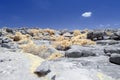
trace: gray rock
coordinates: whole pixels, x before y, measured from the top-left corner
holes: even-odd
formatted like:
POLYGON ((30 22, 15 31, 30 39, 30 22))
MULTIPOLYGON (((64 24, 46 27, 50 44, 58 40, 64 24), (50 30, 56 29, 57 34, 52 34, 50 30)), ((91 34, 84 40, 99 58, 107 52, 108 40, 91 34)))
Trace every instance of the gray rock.
POLYGON ((3 43, 2 42, 1 47, 8 48, 10 49, 12 47, 7 43, 3 43))
POLYGON ((110 37, 110 39, 116 40, 120 40, 120 31, 117 31, 113 33, 110 37))
POLYGON ((110 38, 111 39, 116 40, 120 40, 120 37, 115 35, 111 35, 110 38))
POLYGON ((64 47, 60 45, 59 44, 56 48, 57 50, 64 51, 65 51, 70 49, 69 45, 68 47, 64 47))
POLYGON ((73 35, 68 32, 67 32, 62 35, 65 37, 73 37, 73 35))
POLYGON ((115 35, 120 36, 120 31, 117 31, 115 34, 115 35))
POLYGON ((43 36, 44 35, 45 36, 49 36, 50 34, 48 32, 44 32, 43 36))
POLYGON ((46 40, 33 40, 36 45, 46 45, 48 46, 52 43, 50 41, 46 40))
POLYGON ((44 62, 33 72, 36 74, 40 77, 42 77, 46 75, 51 72, 49 66, 50 65, 46 62, 44 62))
POLYGON ((88 46, 72 46, 71 49, 70 49, 65 52, 65 56, 68 57, 76 58, 83 57, 93 56, 104 55, 104 52, 102 48, 98 47, 99 48, 88 46))
POLYGON ((64 30, 60 30, 60 35, 64 35, 62 34, 69 32, 69 30, 65 29, 64 30))
POLYGON ((14 33, 13 29, 7 28, 6 27, 6 32, 14 34, 12 33, 14 33))
POLYGON ((42 58, 46 59, 47 58, 51 55, 57 52, 58 52, 55 48, 51 47, 48 46, 47 50, 43 50, 40 52, 38 53, 40 54, 36 54, 42 58))
POLYGON ((109 59, 110 62, 116 64, 120 65, 120 54, 112 54, 110 58, 109 59))
POLYGON ((17 49, 18 48, 18 44, 16 43, 2 43, 1 46, 2 47, 10 49, 17 49))
MULTIPOLYGON (((74 80, 72 79, 79 80, 77 79, 86 80, 100 80, 99 74, 103 77, 102 80, 115 80, 120 78, 120 72, 119 74, 120 70, 119 71, 120 67, 117 65, 115 65, 111 63, 109 63, 108 57, 102 56, 98 56, 100 57, 92 57, 76 58, 64 58, 48 61, 43 62, 38 68, 41 70, 45 70, 46 71, 50 70, 51 72, 45 75, 47 76, 44 76, 51 80, 53 80, 53 77, 56 80, 74 80)), ((38 71, 39 73, 39 70, 38 71)))
POLYGON ((110 47, 106 47, 104 50, 104 51, 107 55, 107 53, 113 54, 114 53, 120 54, 120 48, 118 47, 112 46, 108 46, 110 47))
POLYGON ((95 42, 98 44, 105 45, 112 45, 119 44, 120 42, 120 41, 112 40, 100 40, 95 42))
POLYGON ((87 39, 96 40, 103 40, 103 36, 105 35, 104 31, 90 31, 92 32, 88 32, 87 37, 87 39))
POLYGON ((104 35, 103 38, 105 40, 109 40, 110 38, 110 36, 106 35, 104 35))
POLYGON ((20 79, 27 80, 42 80, 33 74, 31 73, 30 72, 31 63, 29 57, 27 57, 27 55, 22 53, 16 52, 11 52, 7 49, 3 48, 0 48, 0 80, 22 80, 20 79))
POLYGON ((4 37, 2 39, 2 43, 7 43, 12 42, 12 39, 4 37))

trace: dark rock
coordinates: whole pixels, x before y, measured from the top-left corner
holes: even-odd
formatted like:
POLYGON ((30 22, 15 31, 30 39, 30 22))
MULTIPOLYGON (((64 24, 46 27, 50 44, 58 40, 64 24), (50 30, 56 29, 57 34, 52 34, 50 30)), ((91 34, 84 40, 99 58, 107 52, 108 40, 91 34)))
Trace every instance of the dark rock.
POLYGON ((58 50, 63 51, 69 50, 71 48, 69 46, 64 48, 65 47, 63 47, 59 45, 55 48, 58 50))
POLYGON ((0 36, 2 36, 2 32, 0 32, 0 36))
POLYGON ((12 39, 8 38, 4 38, 3 36, 2 43, 7 43, 12 42, 12 39))
POLYGON ((116 64, 120 65, 120 54, 112 54, 110 58, 109 59, 110 62, 116 64))
POLYGON ((116 40, 120 40, 120 37, 115 35, 111 35, 110 38, 111 39, 116 40))
POLYGON ((104 32, 102 31, 90 31, 92 32, 88 32, 87 37, 87 39, 96 40, 103 40, 104 32))
POLYGON ((7 43, 3 43, 2 42, 1 47, 9 48, 10 50, 11 46, 7 43))
POLYGON ((2 47, 10 49, 17 49, 18 47, 19 46, 15 43, 2 43, 1 46, 2 47))
POLYGON ((7 28, 6 28, 6 32, 14 34, 12 33, 14 32, 13 29, 7 28))
POLYGON ((116 31, 115 33, 114 31, 112 35, 110 35, 110 39, 116 40, 120 40, 120 31, 116 31))
POLYGON ((21 33, 25 35, 26 34, 27 34, 29 33, 25 30, 20 30, 21 33))
POLYGON ((55 74, 51 79, 51 80, 55 80, 56 76, 55 74))

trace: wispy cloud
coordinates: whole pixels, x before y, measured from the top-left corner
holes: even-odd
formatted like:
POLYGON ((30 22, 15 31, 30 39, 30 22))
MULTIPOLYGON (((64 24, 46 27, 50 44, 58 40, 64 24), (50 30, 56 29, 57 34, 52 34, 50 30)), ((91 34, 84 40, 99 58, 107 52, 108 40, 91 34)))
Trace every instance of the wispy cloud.
POLYGON ((92 16, 92 12, 85 12, 80 16, 85 17, 91 17, 92 16))

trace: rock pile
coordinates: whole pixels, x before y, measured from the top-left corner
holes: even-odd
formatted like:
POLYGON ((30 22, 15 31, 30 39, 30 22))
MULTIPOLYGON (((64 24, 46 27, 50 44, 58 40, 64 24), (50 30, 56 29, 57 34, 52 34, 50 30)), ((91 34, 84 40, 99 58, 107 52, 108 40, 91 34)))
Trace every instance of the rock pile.
MULTIPOLYGON (((10 54, 7 54, 7 52, 15 53, 17 53, 22 56, 24 56, 19 53, 23 52, 22 53, 34 55, 39 57, 45 60, 41 63, 43 64, 35 63, 36 64, 41 66, 36 67, 36 70, 32 71, 37 75, 38 75, 37 79, 31 79, 34 80, 40 79, 57 80, 74 80, 72 79, 79 80, 119 80, 120 78, 120 30, 109 29, 101 30, 72 30, 74 31, 64 30, 45 29, 35 28, 3 28, 1 29, 0 30, 0 46, 1 51, 0 53, 3 53, 6 51, 5 55, 1 54, 0 55, 0 67, 1 67, 3 63, 8 62, 8 64, 11 60, 12 59, 6 59, 10 54), (5 59, 1 59, 3 58, 1 57, 5 57, 5 59)), ((10 57, 15 56, 16 58, 12 60, 17 61, 16 60, 17 56, 13 54, 13 55, 10 57)), ((21 57, 17 59, 23 59, 23 60, 27 57, 21 57)), ((0 71, 0 77, 4 73, 0 71)), ((16 78, 17 79, 10 78, 10 79, 15 80, 21 80, 16 78)), ((4 79, 2 78, 1 80, 8 80, 8 78, 4 79)), ((30 80, 26 78, 22 80, 30 80)), ((17 76, 19 76, 19 72, 18 71, 17 76)), ((15 64, 17 63, 13 64, 16 65, 19 63, 15 64)))

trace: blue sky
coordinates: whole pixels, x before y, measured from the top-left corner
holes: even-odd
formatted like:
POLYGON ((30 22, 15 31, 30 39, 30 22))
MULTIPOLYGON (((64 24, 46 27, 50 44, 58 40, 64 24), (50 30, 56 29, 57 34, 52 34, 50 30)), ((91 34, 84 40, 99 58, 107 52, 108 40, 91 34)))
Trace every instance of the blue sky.
POLYGON ((38 27, 45 28, 50 27, 48 28, 63 29, 78 29, 91 28, 89 29, 96 28, 102 28, 106 27, 106 28, 110 27, 115 28, 119 28, 120 26, 120 0, 0 0, 0 27, 8 26, 9 27, 38 27), (85 16, 83 16, 84 13, 92 13, 85 16))

